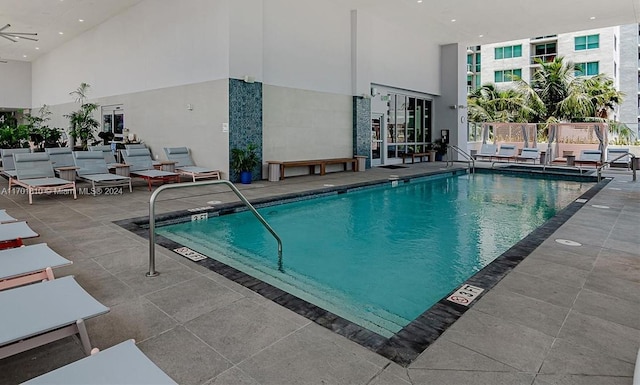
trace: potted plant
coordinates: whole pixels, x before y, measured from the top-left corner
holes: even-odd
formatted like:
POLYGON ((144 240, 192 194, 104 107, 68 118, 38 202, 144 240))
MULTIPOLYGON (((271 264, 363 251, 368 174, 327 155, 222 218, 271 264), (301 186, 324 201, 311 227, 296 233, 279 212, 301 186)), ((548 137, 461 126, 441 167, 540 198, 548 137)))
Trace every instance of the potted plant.
POLYGON ((76 102, 80 103, 80 108, 78 110, 64 116, 69 119, 70 125, 70 135, 74 141, 80 140, 80 150, 88 150, 88 144, 90 139, 94 139, 94 131, 101 125, 93 116, 99 106, 94 103, 90 103, 86 101, 87 95, 90 85, 86 83, 81 83, 77 89, 69 94, 76 97, 76 102))
POLYGON ((245 148, 235 148, 231 150, 231 168, 236 174, 240 175, 240 181, 244 184, 250 184, 252 179, 252 170, 256 168, 260 163, 260 159, 257 153, 257 146, 254 144, 250 144, 245 148))
POLYGON ((447 143, 444 143, 442 139, 438 138, 433 142, 432 146, 431 146, 434 151, 436 151, 436 161, 442 161, 447 152, 447 143))

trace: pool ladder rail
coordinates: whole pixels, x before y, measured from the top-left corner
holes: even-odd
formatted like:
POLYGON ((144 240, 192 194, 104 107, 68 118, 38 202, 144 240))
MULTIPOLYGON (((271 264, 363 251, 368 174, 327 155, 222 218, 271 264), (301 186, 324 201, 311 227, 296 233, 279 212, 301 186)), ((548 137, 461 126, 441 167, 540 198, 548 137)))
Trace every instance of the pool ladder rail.
POLYGON ((597 179, 599 183, 602 178, 602 169, 618 160, 627 156, 630 156, 630 167, 632 171, 633 175, 632 180, 635 182, 637 179, 637 170, 639 163, 636 156, 630 152, 626 152, 621 154, 617 157, 611 160, 605 161, 602 165, 598 166, 596 170, 597 174, 597 179))
POLYGON ((234 184, 226 180, 210 180, 212 181, 188 182, 175 184, 163 185, 157 188, 152 194, 149 200, 149 270, 146 274, 147 277, 154 277, 160 274, 155 269, 155 203, 159 195, 165 190, 201 186, 221 184, 227 185, 241 201, 254 215, 261 223, 272 235, 277 240, 278 254, 278 267, 281 272, 283 270, 282 263, 282 242, 279 236, 267 222, 257 211, 235 186, 234 184))
MULTIPOLYGON (((467 162, 469 165, 470 173, 474 174, 475 168, 475 161, 473 157, 469 154, 461 149, 456 145, 449 145, 448 147, 454 150, 465 158, 468 159, 467 162)), ((451 152, 448 152, 447 164, 446 167, 448 167, 453 166, 454 162, 454 160, 452 160, 452 156, 451 152)))

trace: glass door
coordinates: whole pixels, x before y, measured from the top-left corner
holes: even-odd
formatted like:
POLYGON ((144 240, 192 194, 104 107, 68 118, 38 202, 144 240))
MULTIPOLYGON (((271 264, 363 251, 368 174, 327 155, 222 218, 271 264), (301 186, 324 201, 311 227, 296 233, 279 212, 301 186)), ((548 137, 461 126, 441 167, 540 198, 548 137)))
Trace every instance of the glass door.
POLYGON ((370 157, 372 166, 376 166, 381 164, 382 146, 383 143, 382 132, 381 133, 384 116, 383 114, 372 114, 371 123, 372 130, 371 133, 371 152, 370 157))
POLYGON ((125 138, 124 137, 125 124, 124 119, 124 110, 121 105, 114 105, 110 106, 102 106, 102 131, 106 133, 113 133, 113 141, 119 142, 123 142, 125 138))

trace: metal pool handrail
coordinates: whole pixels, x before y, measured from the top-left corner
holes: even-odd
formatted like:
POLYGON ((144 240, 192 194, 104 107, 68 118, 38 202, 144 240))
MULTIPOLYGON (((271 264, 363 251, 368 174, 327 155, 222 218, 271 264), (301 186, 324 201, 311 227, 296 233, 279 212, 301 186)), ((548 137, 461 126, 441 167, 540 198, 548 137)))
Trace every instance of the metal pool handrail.
MULTIPOLYGON (((464 157, 470 160, 468 162, 469 164, 471 174, 472 173, 474 173, 475 167, 475 161, 472 156, 461 149, 456 145, 450 145, 449 147, 455 150, 464 157)), ((447 167, 449 167, 449 161, 451 164, 452 167, 453 165, 453 161, 451 158, 451 154, 449 154, 447 162, 447 167)))
POLYGON ((192 187, 209 185, 224 184, 228 186, 243 203, 272 235, 276 239, 278 246, 278 262, 280 266, 282 262, 282 243, 281 239, 273 229, 233 184, 226 180, 212 180, 214 181, 188 182, 176 184, 164 185, 156 189, 152 194, 149 201, 149 272, 145 274, 148 277, 154 277, 159 274, 155 269, 155 202, 160 193, 166 190, 170 189, 192 187))
POLYGON ((617 157, 611 160, 606 161, 601 165, 597 168, 597 179, 599 183, 601 180, 601 172, 604 167, 611 164, 615 162, 615 161, 627 156, 630 156, 631 168, 633 173, 633 177, 632 180, 635 181, 637 180, 636 174, 636 156, 630 152, 626 152, 621 154, 617 157))

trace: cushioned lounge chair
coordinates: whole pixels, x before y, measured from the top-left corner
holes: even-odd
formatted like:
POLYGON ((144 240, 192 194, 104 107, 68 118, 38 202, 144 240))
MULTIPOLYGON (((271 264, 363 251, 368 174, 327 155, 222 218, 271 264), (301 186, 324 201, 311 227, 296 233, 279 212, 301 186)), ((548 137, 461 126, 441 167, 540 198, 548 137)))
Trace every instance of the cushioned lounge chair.
POLYGON ((151 361, 135 344, 135 340, 128 340, 109 348, 94 353, 90 356, 35 378, 24 383, 25 385, 52 384, 74 384, 103 385, 120 384, 137 385, 142 384, 167 385, 176 383, 151 361))
POLYGON ((0 224, 0 250, 16 247, 23 246, 22 239, 39 237, 39 234, 32 230, 25 221, 17 221, 0 224))
POLYGON ((517 155, 517 149, 515 145, 508 145, 504 144, 502 145, 501 145, 497 153, 491 157, 492 160, 496 159, 497 160, 504 160, 509 161, 513 159, 515 160, 517 155))
POLYGON ((85 291, 75 280, 71 275, 49 281, 23 286, 0 292, 0 308, 2 312, 0 319, 0 359, 70 336, 78 334, 86 355, 90 354, 91 346, 84 322, 85 320, 108 312, 109 308, 105 307, 85 291))
POLYGON ((151 189, 151 185, 152 181, 161 181, 159 182, 174 181, 179 182, 180 174, 172 172, 157 170, 154 168, 150 153, 147 149, 133 149, 129 150, 124 150, 123 154, 125 163, 130 166, 130 174, 145 179, 148 183, 149 192, 151 189))
POLYGON ((3 172, 8 178, 15 178, 16 176, 14 157, 14 154, 21 153, 30 153, 30 149, 26 148, 20 148, 16 149, 1 149, 0 153, 2 158, 3 172))
POLYGON ((582 150, 579 158, 575 159, 574 164, 577 166, 590 165, 596 167, 600 166, 602 163, 602 152, 599 150, 582 150))
POLYGON ((3 290, 35 282, 54 279, 53 269, 64 266, 70 265, 72 262, 64 258, 48 247, 46 243, 32 245, 4 250, 0 251, 0 290, 3 290))
POLYGON ((486 144, 482 144, 480 151, 476 154, 475 159, 479 160, 481 158, 489 158, 489 159, 496 154, 497 149, 495 144, 490 144, 484 143, 486 144))
POLYGON ((107 187, 128 187, 132 193, 131 178, 110 173, 102 153, 98 151, 73 151, 73 157, 74 163, 77 168, 76 172, 79 178, 91 183, 92 187, 93 195, 96 195, 98 188, 107 187))
POLYGON ((195 165, 187 147, 175 147, 171 148, 164 148, 164 150, 168 160, 178 162, 174 165, 178 173, 192 177, 194 182, 198 179, 209 179, 213 178, 217 179, 221 179, 220 170, 214 170, 209 168, 199 167, 195 165))
POLYGON ((14 157, 16 168, 16 178, 9 178, 9 189, 13 184, 26 188, 28 193, 29 204, 32 204, 32 196, 35 194, 72 192, 75 200, 77 197, 75 181, 71 181, 59 178, 55 176, 54 169, 49 157, 46 153, 32 153, 28 154, 15 154, 14 157))
POLYGON ((13 222, 17 221, 17 219, 6 213, 6 210, 2 209, 4 210, 0 210, 0 224, 4 223, 13 222))
POLYGON ((144 149, 148 152, 150 157, 152 160, 152 164, 155 168, 159 168, 161 166, 161 162, 154 159, 150 149, 144 144, 140 143, 137 143, 133 144, 126 144, 124 145, 125 149, 125 151, 131 150, 135 150, 144 149))
POLYGON ((540 157, 540 153, 538 149, 536 148, 523 148, 523 149, 520 155, 516 157, 516 161, 521 161, 526 162, 531 160, 535 165, 536 161, 538 161, 540 157))
POLYGON ((89 151, 101 152, 106 163, 108 168, 113 168, 115 164, 119 164, 114 153, 112 151, 111 146, 107 145, 97 145, 95 146, 89 146, 89 151))
POLYGON ((56 175, 62 179, 69 180, 75 180, 76 176, 76 169, 72 154, 72 149, 68 147, 56 147, 54 148, 45 148, 45 152, 48 154, 56 175))
POLYGON ((612 163, 610 163, 610 167, 620 167, 630 169, 631 159, 629 152, 629 148, 607 148, 607 161, 612 163), (614 161, 617 157, 621 157, 621 158, 614 161))

